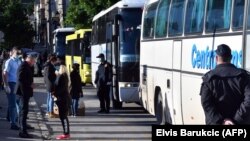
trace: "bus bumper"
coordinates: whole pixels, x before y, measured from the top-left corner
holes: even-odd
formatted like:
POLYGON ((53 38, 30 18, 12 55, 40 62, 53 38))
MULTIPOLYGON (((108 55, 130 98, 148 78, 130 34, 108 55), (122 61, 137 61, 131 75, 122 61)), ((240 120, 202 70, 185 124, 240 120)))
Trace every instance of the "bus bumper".
POLYGON ((139 102, 139 93, 138 84, 136 84, 136 86, 132 84, 130 85, 124 85, 124 82, 121 86, 121 84, 119 84, 119 97, 121 102, 139 102))

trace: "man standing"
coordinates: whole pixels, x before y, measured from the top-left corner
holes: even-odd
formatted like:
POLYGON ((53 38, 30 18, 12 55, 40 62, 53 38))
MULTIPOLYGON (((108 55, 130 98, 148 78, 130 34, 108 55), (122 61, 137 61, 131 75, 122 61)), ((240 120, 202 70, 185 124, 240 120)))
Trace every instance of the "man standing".
POLYGON ((203 76, 203 81, 200 94, 201 96, 201 101, 205 114, 206 120, 206 124, 213 125, 223 125, 246 124, 250 124, 250 77, 247 71, 237 68, 232 64, 230 62, 232 57, 231 50, 226 44, 222 44, 217 47, 216 54, 216 60, 217 64, 216 68, 210 71, 203 76))
POLYGON ((8 102, 8 110, 10 119, 11 127, 12 130, 18 130, 19 128, 16 124, 16 120, 17 106, 16 96, 14 92, 15 86, 16 86, 17 78, 17 70, 21 63, 20 59, 18 57, 18 51, 17 47, 14 47, 12 50, 12 55, 5 63, 4 72, 3 70, 3 75, 4 87, 7 94, 8 102))
POLYGON ((110 107, 110 95, 109 97, 111 83, 112 79, 112 69, 110 63, 108 63, 105 59, 104 54, 101 53, 96 57, 100 59, 100 64, 96 73, 95 83, 97 86, 97 94, 99 98, 100 104, 100 108, 101 108, 98 112, 98 113, 102 113, 104 112, 109 113, 110 107))
POLYGON ((56 71, 54 65, 56 63, 57 59, 55 55, 50 55, 47 62, 45 63, 44 68, 44 79, 46 87, 47 93, 48 93, 47 100, 47 110, 49 118, 54 118, 56 117, 53 111, 54 103, 54 98, 52 96, 52 92, 54 92, 56 76, 55 71, 56 71))
POLYGON ((17 85, 15 90, 18 96, 19 100, 19 109, 20 109, 19 113, 19 117, 20 131, 19 136, 23 138, 31 138, 31 137, 27 132, 27 117, 29 109, 29 100, 33 95, 33 79, 32 66, 33 66, 35 62, 35 58, 31 55, 27 55, 26 59, 25 60, 20 66, 17 73, 18 77, 17 85))

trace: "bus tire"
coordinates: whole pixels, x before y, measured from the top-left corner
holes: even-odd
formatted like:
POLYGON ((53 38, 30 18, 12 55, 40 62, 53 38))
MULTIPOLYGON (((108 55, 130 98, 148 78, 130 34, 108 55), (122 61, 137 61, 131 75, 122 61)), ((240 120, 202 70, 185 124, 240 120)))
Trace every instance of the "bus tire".
POLYGON ((155 114, 157 121, 158 124, 160 125, 164 125, 165 123, 164 109, 163 105, 163 101, 161 91, 159 91, 156 102, 155 107, 155 114))

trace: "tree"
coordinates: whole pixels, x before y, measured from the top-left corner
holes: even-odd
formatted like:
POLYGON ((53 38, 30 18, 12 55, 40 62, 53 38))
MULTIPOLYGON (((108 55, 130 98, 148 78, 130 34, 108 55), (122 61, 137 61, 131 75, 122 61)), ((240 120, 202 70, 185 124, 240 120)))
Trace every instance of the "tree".
POLYGON ((70 25, 75 27, 78 28, 82 28, 91 27, 93 17, 101 11, 105 9, 106 9, 120 0, 71 0, 70 3, 70 5, 68 9, 66 17, 66 22, 65 20, 66 25, 70 25))
POLYGON ((88 21, 89 17, 90 18, 87 14, 85 10, 84 11, 82 4, 81 6, 79 0, 71 0, 70 3, 69 7, 68 7, 65 21, 65 25, 68 26, 72 26, 76 28, 77 29, 84 28, 88 28, 90 27, 90 23, 88 21))
POLYGON ((14 46, 30 48, 33 46, 33 38, 35 34, 34 30, 29 20, 28 19, 28 14, 27 16, 28 10, 21 4, 20 0, 0 0, 0 10, 1 14, 0 29, 5 35, 4 37, 5 41, 3 44, 5 48, 10 48, 14 46))

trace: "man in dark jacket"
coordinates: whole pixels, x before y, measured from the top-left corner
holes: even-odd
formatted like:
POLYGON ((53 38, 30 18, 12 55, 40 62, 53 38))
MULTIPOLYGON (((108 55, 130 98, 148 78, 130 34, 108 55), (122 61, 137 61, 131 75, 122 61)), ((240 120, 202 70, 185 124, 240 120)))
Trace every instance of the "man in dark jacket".
POLYGON ((201 96, 201 101, 205 114, 206 120, 206 124, 213 125, 220 125, 250 124, 250 84, 249 82, 250 78, 248 72, 242 69, 237 68, 232 64, 230 62, 232 57, 231 50, 227 45, 223 44, 217 47, 216 54, 216 60, 217 64, 216 68, 210 71, 203 76, 203 81, 200 94, 201 96))
POLYGON ((100 63, 101 63, 98 67, 98 69, 96 73, 95 83, 97 86, 97 94, 99 98, 100 104, 100 108, 101 108, 98 112, 98 113, 102 113, 104 112, 109 113, 110 107, 110 95, 109 97, 111 83, 112 79, 112 70, 110 63, 107 62, 104 57, 104 54, 101 53, 97 58, 100 58, 100 63))
POLYGON ((48 93, 47 100, 47 110, 49 118, 54 118, 55 116, 53 112, 54 102, 54 98, 53 100, 52 94, 54 91, 55 83, 54 85, 56 78, 55 70, 56 72, 54 65, 56 63, 57 59, 55 55, 50 55, 47 62, 45 63, 44 68, 44 79, 46 87, 47 93, 48 93))
POLYGON ((18 96, 19 102, 19 109, 20 109, 19 113, 20 119, 19 117, 20 131, 19 136, 23 138, 31 138, 31 137, 27 132, 27 117, 29 109, 29 100, 33 95, 33 76, 31 67, 33 66, 35 62, 35 58, 31 55, 28 55, 24 62, 22 62, 17 72, 18 77, 16 86, 15 91, 15 92, 18 96))

